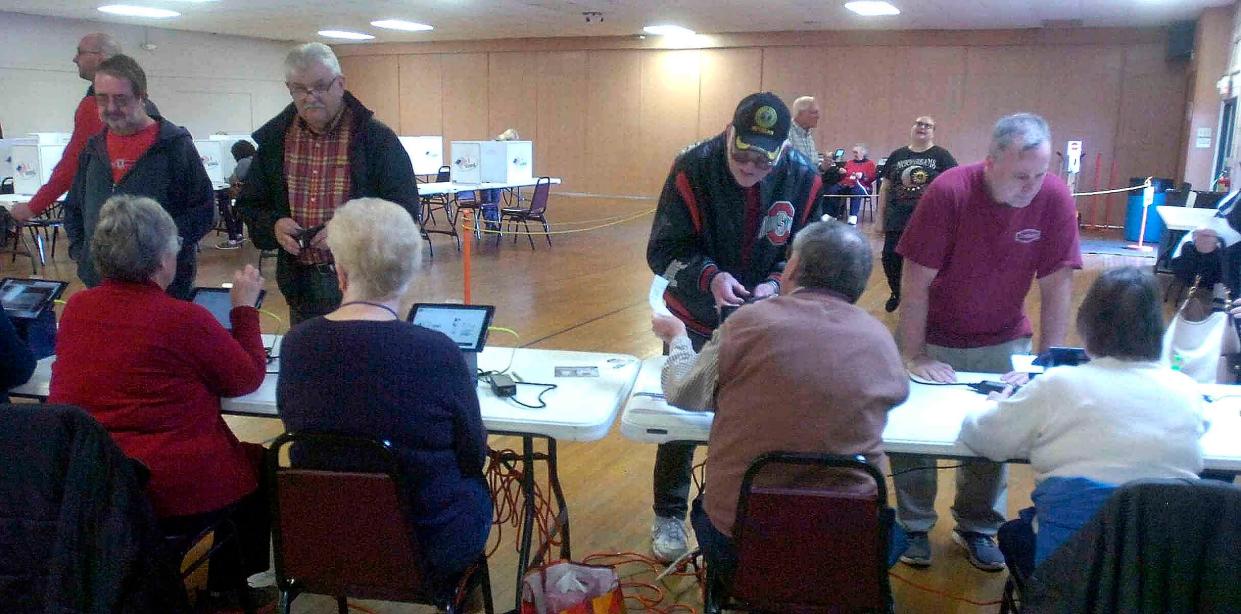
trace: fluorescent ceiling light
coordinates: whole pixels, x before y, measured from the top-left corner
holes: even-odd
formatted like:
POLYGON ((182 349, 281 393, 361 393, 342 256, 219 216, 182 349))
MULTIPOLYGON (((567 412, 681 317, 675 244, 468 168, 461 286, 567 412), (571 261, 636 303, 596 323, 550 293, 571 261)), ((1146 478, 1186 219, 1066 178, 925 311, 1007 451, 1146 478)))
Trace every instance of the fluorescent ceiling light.
POLYGON ((863 16, 887 16, 900 14, 900 10, 888 2, 881 0, 860 0, 845 3, 845 8, 863 16))
POLYGON ((376 37, 372 35, 350 31, 336 30, 321 30, 317 33, 322 37, 350 40, 370 40, 376 37))
POLYGON ((679 26, 673 25, 652 25, 643 28, 644 32, 654 35, 663 36, 692 36, 696 34, 693 30, 679 26))
POLYGON ((425 31, 434 30, 433 26, 425 24, 396 19, 387 19, 385 20, 379 20, 370 22, 372 26, 388 29, 407 31, 425 31))
POLYGON ((179 17, 181 14, 175 11, 164 9, 138 6, 124 5, 105 5, 97 8, 98 11, 114 15, 160 19, 179 17))

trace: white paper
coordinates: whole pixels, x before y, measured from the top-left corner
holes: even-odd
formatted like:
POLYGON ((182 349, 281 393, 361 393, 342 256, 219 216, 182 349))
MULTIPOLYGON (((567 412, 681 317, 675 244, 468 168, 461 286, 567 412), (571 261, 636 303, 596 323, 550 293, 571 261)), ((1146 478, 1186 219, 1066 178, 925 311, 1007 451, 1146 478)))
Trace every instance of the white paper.
POLYGON ((1043 373, 1045 368, 1033 364, 1034 360, 1037 359, 1037 355, 1029 354, 1015 354, 1011 356, 1012 371, 1026 373, 1043 373))
POLYGON ((664 302, 663 295, 670 281, 661 276, 655 275, 652 281, 648 298, 650 306, 654 313, 660 315, 672 315, 664 302))

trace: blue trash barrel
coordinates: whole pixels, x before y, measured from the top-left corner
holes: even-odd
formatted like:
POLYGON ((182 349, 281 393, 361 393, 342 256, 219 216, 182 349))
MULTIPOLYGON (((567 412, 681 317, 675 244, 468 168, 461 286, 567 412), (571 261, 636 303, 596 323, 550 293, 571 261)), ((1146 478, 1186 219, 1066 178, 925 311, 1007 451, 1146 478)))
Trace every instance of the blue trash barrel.
MULTIPOLYGON (((1163 205, 1166 200, 1165 192, 1173 188, 1173 180, 1165 178, 1153 178, 1152 183, 1155 190, 1154 198, 1147 217, 1144 242, 1148 244, 1158 244, 1165 226, 1155 207, 1163 205)), ((1124 235, 1125 241, 1137 242, 1141 229, 1143 210, 1143 190, 1136 190, 1128 193, 1127 206, 1124 228, 1124 235)), ((1146 178, 1130 178, 1130 186, 1138 186, 1143 184, 1146 178)))

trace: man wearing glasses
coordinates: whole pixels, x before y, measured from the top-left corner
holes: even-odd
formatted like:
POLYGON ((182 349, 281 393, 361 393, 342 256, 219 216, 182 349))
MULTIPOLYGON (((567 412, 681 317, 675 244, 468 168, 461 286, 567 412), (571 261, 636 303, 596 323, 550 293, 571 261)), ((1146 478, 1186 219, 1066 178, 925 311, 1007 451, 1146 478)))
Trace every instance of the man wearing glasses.
POLYGON ((144 71, 134 59, 125 55, 116 55, 99 64, 94 75, 94 99, 105 130, 88 140, 79 159, 79 165, 65 202, 65 229, 69 239, 69 255, 77 262, 78 276, 88 288, 98 285, 102 281, 91 256, 91 242, 103 203, 115 193, 149 197, 162 205, 175 221, 182 244, 178 252, 176 275, 166 291, 171 296, 188 300, 196 272, 196 244, 210 229, 214 213, 212 185, 188 131, 158 116, 152 117, 147 110, 147 81, 144 71))
MULTIPOLYGON (((745 97, 736 108, 733 121, 721 134, 689 148, 677 157, 660 196, 648 245, 647 259, 652 271, 670 281, 664 299, 672 313, 684 323, 695 351, 700 350, 720 324, 719 308, 740 306, 748 299, 760 299, 779 293, 787 246, 795 232, 807 223, 823 182, 814 168, 802 155, 784 155, 791 122, 789 109, 774 93, 762 92, 745 97)), ((656 516, 652 529, 652 551, 657 558, 669 563, 687 550, 684 522, 691 476, 693 445, 666 444, 659 446, 654 469, 654 509, 656 516)))
POLYGON ((935 120, 928 116, 921 116, 916 119, 911 131, 911 143, 894 151, 888 157, 884 166, 879 196, 879 206, 882 211, 885 240, 882 250, 882 263, 891 293, 885 305, 886 312, 894 312, 899 306, 901 294, 902 257, 896 252, 896 247, 926 186, 942 172, 957 165, 956 161, 947 150, 933 144, 935 120))
POLYGON ((324 226, 337 207, 354 198, 377 197, 400 204, 418 221, 418 195, 411 162, 394 132, 381 122, 348 91, 337 57, 327 45, 311 42, 292 49, 285 60, 285 78, 293 103, 252 135, 259 146, 236 207, 249 227, 251 239, 258 249, 277 250, 277 283, 290 308, 290 325, 333 311, 342 301, 324 226))
MULTIPOLYGON (((10 212, 16 220, 24 223, 46 211, 58 198, 69 190, 78 167, 78 158, 88 139, 102 131, 103 125, 95 101, 93 81, 100 63, 122 52, 120 45, 109 34, 97 32, 86 35, 79 41, 73 61, 77 65, 79 77, 92 83, 74 113, 73 131, 60 160, 54 168, 47 184, 41 187, 28 203, 18 203, 10 212)), ((159 112, 152 102, 146 100, 147 115, 158 116, 159 112)))

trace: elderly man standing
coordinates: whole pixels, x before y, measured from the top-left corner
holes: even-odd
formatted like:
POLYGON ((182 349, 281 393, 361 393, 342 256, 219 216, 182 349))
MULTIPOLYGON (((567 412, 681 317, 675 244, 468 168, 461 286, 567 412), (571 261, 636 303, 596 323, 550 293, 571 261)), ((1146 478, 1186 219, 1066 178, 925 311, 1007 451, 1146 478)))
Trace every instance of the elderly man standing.
POLYGON ((48 182, 32 197, 29 203, 18 203, 11 211, 12 216, 20 222, 25 222, 47 210, 58 198, 69 190, 78 167, 78 158, 88 139, 103 130, 103 124, 95 101, 93 81, 97 69, 101 62, 121 53, 121 47, 110 35, 103 33, 93 33, 85 36, 79 41, 73 61, 77 66, 79 77, 92 83, 79 103, 74 114, 74 128, 69 142, 65 148, 61 159, 53 170, 48 182))
POLYGON ((792 107, 793 119, 789 131, 789 142, 791 147, 802 154, 814 166, 822 168, 823 163, 820 159, 814 140, 813 131, 817 126, 821 116, 821 112, 815 97, 803 96, 794 100, 792 107))
POLYGON ((172 296, 188 300, 196 273, 196 243, 210 230, 213 214, 213 194, 212 185, 188 131, 158 116, 152 118, 147 111, 147 83, 144 71, 135 60, 125 55, 116 55, 100 63, 95 72, 94 95, 105 130, 89 139, 79 159, 79 165, 65 204, 65 225, 71 257, 77 262, 78 276, 87 287, 94 287, 101 281, 90 252, 90 243, 104 202, 115 194, 128 194, 148 197, 159 203, 174 219, 182 244, 177 256, 176 276, 166 290, 172 296))
MULTIPOLYGON (((707 561, 724 577, 730 577, 737 561, 732 534, 742 479, 751 463, 763 454, 775 451, 864 455, 874 465, 884 465, 882 435, 889 411, 908 397, 909 381, 892 337, 880 322, 854 304, 864 291, 873 264, 869 241, 854 227, 832 220, 809 224, 794 237, 785 275, 787 294, 741 309, 726 321, 696 357, 683 323, 673 317, 655 316, 652 329, 671 349, 663 371, 663 387, 669 403, 690 410, 714 409, 706 468, 707 489, 694 504, 691 520, 707 561)), ((905 543, 898 531, 888 562, 894 564, 905 543)), ((844 486, 873 494, 874 483, 844 486)))
MULTIPOLYGON (((788 108, 774 93, 762 92, 749 95, 737 105, 732 123, 721 134, 689 148, 677 157, 660 196, 647 249, 647 261, 653 272, 670 281, 664 298, 673 314, 685 324, 694 348, 702 347, 719 323, 719 308, 739 306, 747 300, 763 298, 779 293, 787 243, 808 220, 822 182, 803 155, 784 155, 791 117, 788 108)), ((687 512, 693 450, 693 445, 663 444, 657 451, 653 480, 655 522, 652 527, 652 551, 659 560, 672 561, 685 552, 687 545, 684 521, 687 512)))
POLYGON ((885 305, 886 312, 893 312, 900 306, 901 294, 902 260, 896 249, 907 224, 926 187, 942 172, 957 165, 956 161, 947 150, 934 144, 935 120, 927 115, 916 119, 910 131, 910 144, 893 151, 887 158, 878 197, 878 204, 883 213, 883 225, 885 240, 882 250, 882 263, 891 293, 885 305))
MULTIPOLYGON (((911 375, 936 382, 955 382, 955 370, 1006 374, 1004 380, 1021 384, 1025 375, 1011 373, 1011 355, 1030 352, 1033 328, 1022 308, 1033 279, 1038 279, 1040 294, 1040 351, 1064 342, 1068 328, 1073 270, 1081 267, 1075 203, 1065 182, 1048 171, 1051 154, 1049 126, 1041 117, 1023 113, 1004 117, 995 124, 986 161, 945 171, 927 188, 896 250, 905 258, 903 278, 905 301, 898 323, 898 343, 911 375)), ((981 460, 968 462, 958 470, 956 496, 952 509, 957 525, 952 536, 965 550, 971 563, 981 570, 998 571, 1005 565, 993 538, 1005 517, 1006 476, 1003 465, 981 460)), ((936 522, 935 501, 937 478, 934 458, 893 454, 891 458, 898 505, 898 518, 911 537, 902 561, 924 567, 932 562, 928 533, 936 522)))
POLYGON ((251 240, 258 249, 280 249, 277 264, 277 283, 290 308, 290 325, 331 312, 339 306, 342 300, 324 227, 336 208, 355 198, 376 197, 398 203, 418 221, 418 196, 411 162, 394 132, 381 122, 348 91, 337 57, 327 45, 309 42, 290 51, 285 61, 285 79, 293 103, 253 134, 259 147, 236 206, 249 227, 251 240))

